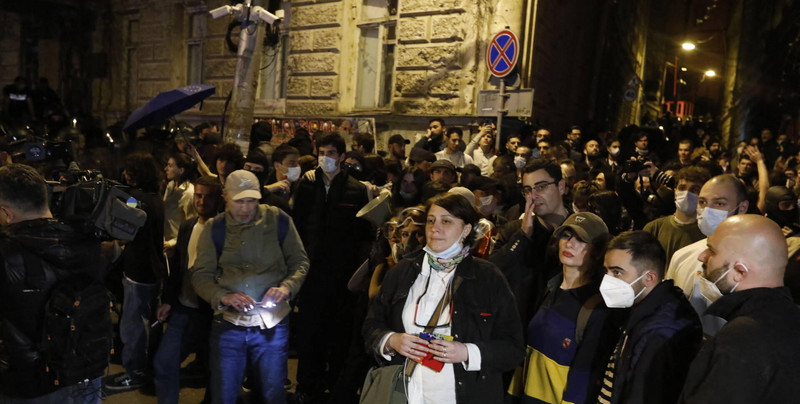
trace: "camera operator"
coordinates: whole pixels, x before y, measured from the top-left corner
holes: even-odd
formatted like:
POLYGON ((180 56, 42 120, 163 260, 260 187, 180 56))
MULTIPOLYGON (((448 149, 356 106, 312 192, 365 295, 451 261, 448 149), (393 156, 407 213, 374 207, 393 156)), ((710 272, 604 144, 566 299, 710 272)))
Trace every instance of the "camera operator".
MULTIPOLYGON (((27 403, 100 403, 100 376, 86 373, 78 376, 88 380, 75 384, 63 383, 55 385, 50 374, 45 372, 45 356, 39 349, 44 324, 45 308, 52 290, 58 284, 80 279, 89 283, 103 279, 106 264, 100 257, 100 242, 77 231, 60 220, 53 218, 48 206, 48 193, 45 179, 29 165, 11 164, 0 167, 0 252, 3 268, 0 280, 0 333, 0 402, 27 403)), ((100 367, 104 367, 108 359, 104 358, 100 367)))

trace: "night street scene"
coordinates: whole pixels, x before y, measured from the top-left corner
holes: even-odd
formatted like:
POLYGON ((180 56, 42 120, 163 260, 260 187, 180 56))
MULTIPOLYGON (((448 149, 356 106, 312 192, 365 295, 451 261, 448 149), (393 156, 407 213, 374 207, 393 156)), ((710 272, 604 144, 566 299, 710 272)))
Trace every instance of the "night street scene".
POLYGON ((0 403, 19 404, 483 404, 600 403, 681 404, 795 402, 800 391, 800 0, 30 0, 0 3, 0 403))

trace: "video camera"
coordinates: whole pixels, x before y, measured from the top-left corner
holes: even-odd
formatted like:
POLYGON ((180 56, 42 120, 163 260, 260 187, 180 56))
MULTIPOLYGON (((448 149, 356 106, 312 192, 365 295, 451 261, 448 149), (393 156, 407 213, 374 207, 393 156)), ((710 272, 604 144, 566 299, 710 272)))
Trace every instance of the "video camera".
POLYGON ((30 162, 43 161, 47 160, 48 161, 61 159, 66 164, 73 160, 72 149, 72 145, 70 141, 59 142, 47 141, 42 141, 26 142, 24 145, 24 155, 26 160, 30 162))
POLYGON ((138 231, 145 223, 147 216, 145 211, 141 209, 140 203, 128 193, 128 187, 114 181, 105 179, 98 170, 72 170, 60 173, 60 181, 47 183, 51 186, 52 199, 52 211, 55 216, 83 231, 101 240, 121 240, 130 241, 134 239, 138 231))

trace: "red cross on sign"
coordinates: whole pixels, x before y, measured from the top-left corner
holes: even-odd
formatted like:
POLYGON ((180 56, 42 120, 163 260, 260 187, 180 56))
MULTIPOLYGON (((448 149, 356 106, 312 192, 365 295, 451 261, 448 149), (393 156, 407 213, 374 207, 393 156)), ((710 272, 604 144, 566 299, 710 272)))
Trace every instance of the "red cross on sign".
POLYGON ((517 62, 520 51, 517 36, 511 30, 503 30, 494 35, 488 46, 487 53, 487 64, 489 69, 494 76, 501 78, 507 76, 514 68, 517 62))

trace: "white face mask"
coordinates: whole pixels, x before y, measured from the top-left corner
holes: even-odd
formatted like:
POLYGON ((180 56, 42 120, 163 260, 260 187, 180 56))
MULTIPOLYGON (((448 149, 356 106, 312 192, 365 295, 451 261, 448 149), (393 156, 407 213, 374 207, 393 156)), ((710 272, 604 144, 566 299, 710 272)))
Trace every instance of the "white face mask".
POLYGON ((676 209, 682 213, 690 216, 695 214, 697 208, 698 194, 692 193, 688 191, 675 191, 675 201, 676 209))
POLYGON ((492 203, 493 197, 492 195, 488 195, 490 196, 481 197, 480 200, 480 206, 482 207, 486 207, 490 205, 492 203))
POLYGON ((463 248, 462 241, 461 243, 462 237, 455 241, 448 249, 439 253, 432 251, 427 245, 422 249, 432 256, 436 258, 442 258, 446 259, 454 256, 460 252, 463 248))
POLYGON ((299 167, 287 167, 286 179, 291 182, 295 182, 300 176, 301 172, 301 168, 299 167))
POLYGON ((614 157, 616 157, 618 154, 619 156, 620 149, 619 147, 611 147, 609 151, 609 154, 614 157))
POLYGON ((514 159, 514 164, 517 169, 521 169, 524 168, 527 163, 527 161, 524 157, 520 156, 515 156, 514 159))
POLYGON ((644 288, 636 294, 632 286, 645 276, 646 272, 629 284, 623 280, 608 274, 604 275, 604 277, 599 288, 602 297, 607 307, 612 308, 625 308, 632 307, 636 299, 643 293, 646 288, 644 288))
POLYGON ((325 173, 332 173, 336 171, 338 167, 338 160, 327 156, 320 156, 318 159, 318 163, 325 173))
POLYGON ((731 213, 724 210, 710 208, 696 208, 698 226, 702 233, 708 237, 711 236, 719 224, 727 218, 731 213))
MULTIPOLYGON (((723 296, 723 294, 718 287, 717 284, 731 272, 736 264, 734 264, 723 273, 715 282, 708 280, 703 274, 698 277, 701 294, 710 302, 713 302, 723 296)), ((733 293, 739 285, 738 281, 727 294, 733 293)), ((740 264, 746 273, 750 270, 744 264, 740 264)))

